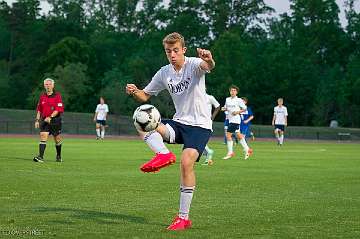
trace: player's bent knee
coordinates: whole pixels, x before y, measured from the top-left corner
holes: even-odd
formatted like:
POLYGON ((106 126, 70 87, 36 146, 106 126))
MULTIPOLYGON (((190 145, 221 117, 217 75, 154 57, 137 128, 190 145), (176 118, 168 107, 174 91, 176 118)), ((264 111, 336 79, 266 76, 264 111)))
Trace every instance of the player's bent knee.
POLYGON ((168 124, 165 125, 161 123, 157 128, 156 131, 160 133, 163 138, 165 142, 172 144, 175 143, 175 132, 173 128, 168 124))
POLYGON ((230 133, 231 134, 227 134, 226 137, 228 141, 232 141, 232 134, 230 133))
POLYGON ((181 167, 185 169, 192 169, 197 158, 198 158, 199 154, 197 150, 196 149, 188 148, 186 149, 184 149, 184 150, 181 157, 181 167))
POLYGON ((40 132, 40 139, 43 141, 47 141, 49 133, 47 132, 40 132))
POLYGON ((61 142, 62 140, 60 135, 56 135, 58 136, 54 136, 54 141, 57 143, 61 142))

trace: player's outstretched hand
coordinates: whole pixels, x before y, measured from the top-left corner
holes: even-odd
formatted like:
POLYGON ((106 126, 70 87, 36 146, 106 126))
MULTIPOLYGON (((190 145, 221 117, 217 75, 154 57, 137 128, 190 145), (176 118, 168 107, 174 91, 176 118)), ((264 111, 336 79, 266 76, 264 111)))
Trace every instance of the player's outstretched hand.
POLYGON ((208 62, 213 60, 211 52, 208 50, 200 48, 197 48, 197 52, 199 57, 200 58, 205 61, 208 62))
POLYGON ((138 89, 136 85, 134 84, 127 84, 126 87, 126 93, 130 95, 133 95, 137 90, 138 92, 138 89))

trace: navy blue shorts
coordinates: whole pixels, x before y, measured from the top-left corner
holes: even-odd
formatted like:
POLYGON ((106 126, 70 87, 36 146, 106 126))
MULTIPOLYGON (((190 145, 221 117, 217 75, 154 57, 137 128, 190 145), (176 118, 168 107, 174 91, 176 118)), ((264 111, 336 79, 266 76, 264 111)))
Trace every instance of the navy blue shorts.
POLYGON ((274 128, 277 129, 282 130, 280 131, 285 131, 285 125, 278 125, 276 123, 274 128))
POLYGON ((102 125, 102 126, 106 126, 106 120, 96 120, 96 123, 102 125))
MULTIPOLYGON (((183 150, 187 148, 197 149, 199 156, 197 160, 198 162, 212 133, 211 130, 195 126, 186 125, 172 120, 162 120, 162 124, 166 125, 168 124, 173 130, 175 134, 174 136, 176 141, 172 142, 166 142, 168 143, 172 143, 183 144, 183 150)), ((172 134, 172 132, 169 133, 172 134)))
POLYGON ((228 132, 232 133, 239 132, 240 130, 240 124, 233 123, 229 123, 229 125, 227 131, 228 132))

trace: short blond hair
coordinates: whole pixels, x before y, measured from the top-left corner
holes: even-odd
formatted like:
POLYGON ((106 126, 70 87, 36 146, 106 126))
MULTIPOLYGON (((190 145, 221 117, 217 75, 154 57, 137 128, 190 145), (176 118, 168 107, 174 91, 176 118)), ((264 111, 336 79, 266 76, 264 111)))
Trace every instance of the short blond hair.
POLYGON ((177 42, 181 42, 179 43, 183 46, 181 47, 185 47, 185 42, 184 37, 180 34, 176 32, 175 32, 168 34, 163 40, 163 45, 168 44, 175 44, 177 42))

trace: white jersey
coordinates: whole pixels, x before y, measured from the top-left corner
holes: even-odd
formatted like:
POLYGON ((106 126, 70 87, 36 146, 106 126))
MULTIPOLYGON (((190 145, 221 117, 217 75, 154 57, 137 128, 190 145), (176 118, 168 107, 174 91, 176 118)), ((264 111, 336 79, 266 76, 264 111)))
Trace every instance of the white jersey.
POLYGON ((164 66, 156 73, 149 84, 144 88, 144 92, 150 95, 156 95, 162 90, 167 89, 174 103, 175 109, 176 111, 173 117, 173 120, 186 125, 196 126, 212 130, 211 114, 208 110, 206 93, 205 88, 205 71, 200 68, 200 64, 203 59, 192 57, 185 57, 185 63, 179 72, 176 72, 174 68, 171 64, 164 66))
POLYGON ((212 111, 213 106, 214 108, 218 108, 220 105, 218 101, 216 100, 214 96, 206 94, 207 99, 207 103, 208 109, 211 115, 212 111))
POLYGON ((276 106, 275 108, 274 106, 275 125, 285 125, 286 121, 286 117, 288 116, 287 108, 284 106, 278 107, 280 106, 276 106))
POLYGON ((236 95, 236 97, 230 97, 226 98, 225 107, 228 112, 228 115, 229 123, 241 124, 241 119, 239 114, 234 115, 231 113, 238 111, 239 111, 242 109, 247 109, 247 108, 244 102, 240 97, 239 99, 236 95))
POLYGON ((97 114, 97 118, 95 119, 100 120, 106 120, 106 113, 110 112, 109 111, 108 105, 106 104, 98 104, 95 111, 97 114))

